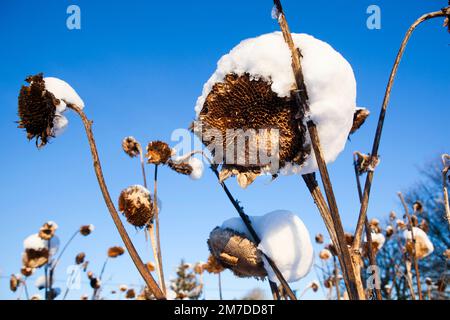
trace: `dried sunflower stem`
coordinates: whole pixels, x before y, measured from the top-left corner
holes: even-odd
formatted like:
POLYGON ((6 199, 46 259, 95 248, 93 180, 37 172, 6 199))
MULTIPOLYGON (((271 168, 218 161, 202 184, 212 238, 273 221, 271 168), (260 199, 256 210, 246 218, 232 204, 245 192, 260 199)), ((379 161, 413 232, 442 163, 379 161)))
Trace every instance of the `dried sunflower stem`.
MULTIPOLYGON (((342 258, 340 261, 349 295, 350 299, 354 300, 359 299, 365 299, 364 289, 360 280, 360 276, 355 274, 354 265, 344 237, 344 232, 331 182, 321 146, 316 124, 311 120, 307 120, 307 126, 323 183, 329 207, 329 211, 336 236, 337 241, 335 244, 342 258)), ((283 36, 291 52, 292 66, 296 83, 296 89, 292 92, 299 108, 299 112, 303 112, 304 116, 309 114, 308 96, 302 70, 301 61, 301 52, 295 46, 280 0, 273 0, 279 15, 278 22, 283 34, 283 36)))
MULTIPOLYGON (((366 235, 368 246, 368 253, 370 265, 373 266, 377 267, 377 265, 375 257, 373 250, 373 245, 370 226, 369 225, 368 218, 366 215, 365 223, 365 227, 366 235)), ((354 164, 353 162, 358 194, 360 204, 362 200, 362 191, 359 172, 358 171, 358 167, 356 154, 354 154, 354 164)), ((382 300, 382 298, 381 289, 377 287, 376 289, 375 287, 376 296, 377 300, 382 300)), ((379 277, 378 271, 375 271, 378 273, 375 276, 379 277)), ((360 266, 358 265, 355 267, 357 268, 360 266)), ((377 268, 374 270, 378 270, 379 269, 377 268)))
POLYGON ((337 300, 341 300, 339 285, 338 273, 338 269, 335 256, 334 258, 333 256, 334 276, 334 282, 336 290, 336 294, 337 300))
POLYGON ((145 168, 145 164, 143 152, 141 145, 140 144, 138 145, 140 156, 141 169, 143 178, 144 187, 147 188, 147 182, 145 168))
POLYGON ((69 108, 75 111, 80 116, 85 128, 92 155, 94 168, 101 191, 107 207, 118 231, 134 263, 147 285, 149 289, 154 295, 156 299, 166 299, 165 295, 161 290, 145 265, 142 261, 126 231, 123 225, 112 201, 104 179, 96 145, 92 130, 92 122, 86 116, 82 109, 72 104, 67 104, 69 108))
POLYGON ((450 160, 450 155, 446 154, 442 155, 442 160, 444 167, 443 171, 442 172, 443 186, 444 200, 444 204, 446 215, 446 219, 448 223, 450 229, 450 209, 448 191, 447 183, 448 173, 450 169, 450 165, 447 165, 447 160, 450 160))
MULTIPOLYGON (((243 209, 239 204, 239 203, 232 195, 225 183, 220 181, 219 173, 217 169, 217 165, 210 162, 210 167, 216 176, 222 188, 233 205, 256 243, 260 243, 260 239, 253 227, 249 218, 245 213, 243 209)), ((263 253, 263 255, 266 259, 272 269, 291 300, 297 300, 294 293, 285 279, 281 272, 276 265, 273 260, 263 253)))
MULTIPOLYGON (((428 13, 422 16, 413 23, 408 30, 402 42, 390 75, 381 109, 371 154, 372 157, 377 157, 385 117, 390 98, 392 88, 399 66, 407 45, 414 30, 423 22, 433 18, 449 16, 450 14, 450 7, 447 7, 439 11, 428 13)), ((359 216, 356 231, 355 233, 354 248, 359 248, 364 227, 364 224, 367 213, 368 205, 374 172, 370 170, 367 175, 364 187, 363 198, 361 204, 359 216)))
POLYGON ((51 269, 54 270, 60 262, 61 258, 66 250, 67 248, 76 236, 80 233, 79 229, 77 229, 77 230, 70 238, 66 243, 61 251, 59 255, 53 264, 52 263, 51 269))
POLYGON ((157 243, 155 237, 154 231, 154 227, 153 223, 147 227, 147 231, 149 235, 154 258, 156 263, 156 269, 160 285, 160 287, 163 287, 164 286, 164 282, 163 282, 161 273, 157 247, 157 243))
POLYGON ((221 272, 218 273, 218 277, 219 293, 219 300, 223 300, 222 291, 222 287, 221 272))
POLYGON ((405 214, 407 216, 409 228, 411 233, 411 238, 413 245, 411 259, 414 265, 416 276, 419 299, 419 300, 423 300, 423 297, 421 287, 420 275, 418 261, 416 253, 416 241, 413 228, 415 228, 414 227, 408 207, 402 193, 398 191, 398 195, 404 208, 405 214))
POLYGON ((158 166, 156 163, 154 174, 154 203, 155 217, 154 215, 155 223, 155 227, 156 245, 157 245, 156 249, 157 255, 156 260, 158 268, 158 273, 160 280, 160 285, 163 292, 166 296, 166 289, 164 277, 162 258, 162 254, 160 238, 159 214, 159 210, 157 200, 157 188, 158 170, 158 166))

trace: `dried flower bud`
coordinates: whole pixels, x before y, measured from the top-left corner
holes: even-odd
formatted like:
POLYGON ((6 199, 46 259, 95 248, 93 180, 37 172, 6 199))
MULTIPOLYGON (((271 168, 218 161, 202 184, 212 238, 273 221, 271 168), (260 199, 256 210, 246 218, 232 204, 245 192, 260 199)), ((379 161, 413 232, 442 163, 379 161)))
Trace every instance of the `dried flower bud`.
POLYGON ((137 140, 134 137, 131 136, 124 138, 122 142, 122 148, 125 153, 132 158, 135 157, 139 156, 141 152, 141 146, 137 140))
POLYGON ((43 266, 48 263, 49 257, 49 253, 48 249, 44 248, 39 250, 31 249, 26 249, 25 251, 22 255, 22 260, 23 266, 30 268, 39 268, 43 266))
POLYGON ((85 256, 86 256, 84 252, 80 252, 82 253, 78 253, 75 258, 75 263, 78 265, 83 264, 85 261, 85 256))
POLYGON ((415 201, 413 205, 414 214, 415 213, 419 213, 419 214, 423 213, 424 207, 423 209, 423 205, 421 201, 415 201))
POLYGON ((203 269, 204 264, 199 262, 195 264, 193 269, 194 273, 199 274, 199 275, 203 273, 204 271, 204 267, 203 269))
POLYGON ((99 289, 101 286, 101 281, 100 279, 96 277, 92 277, 91 279, 90 277, 90 284, 91 288, 95 289, 99 289))
POLYGON ((431 278, 427 277, 426 276, 425 282, 427 286, 431 286, 433 283, 431 278))
POLYGON ((364 154, 359 152, 355 152, 356 160, 356 164, 357 170, 360 175, 367 172, 374 171, 375 169, 378 165, 380 161, 378 157, 376 156, 372 156, 369 154, 364 154))
POLYGON ((146 265, 149 271, 151 272, 155 271, 155 264, 153 262, 150 262, 146 263, 146 265))
POLYGON ((398 229, 403 230, 406 228, 406 224, 403 220, 399 219, 396 221, 397 227, 398 229))
POLYGON ((34 294, 36 295, 31 296, 30 300, 42 300, 41 296, 38 294, 34 294))
POLYGON ((313 292, 317 292, 320 287, 319 283, 317 281, 313 281, 311 284, 311 289, 312 287, 313 292))
POLYGON ((128 289, 127 285, 120 285, 119 288, 120 291, 123 292, 127 291, 128 289))
POLYGON ((392 221, 396 219, 396 213, 393 211, 391 211, 389 215, 389 219, 392 221))
POLYGON ((57 224, 51 221, 47 222, 40 228, 39 234, 38 234, 41 239, 45 240, 49 240, 54 237, 55 232, 58 227, 57 224))
POLYGON ((118 246, 114 246, 109 248, 107 254, 109 258, 115 258, 124 254, 125 250, 123 247, 118 246))
POLYGON ((94 275, 92 271, 88 271, 90 272, 87 272, 87 276, 89 280, 90 278, 90 280, 94 278, 94 275))
POLYGON ((210 234, 208 241, 208 245, 211 253, 225 268, 229 268, 237 277, 247 277, 264 278, 267 274, 262 259, 262 253, 257 249, 257 245, 243 234, 242 234, 230 229, 224 229, 217 227, 210 234))
POLYGON ((90 224, 88 225, 84 225, 80 227, 80 234, 84 236, 88 236, 89 235, 93 232, 95 228, 94 225, 90 224))
POLYGON ((324 240, 324 236, 320 233, 318 233, 317 235, 316 233, 315 240, 317 244, 323 244, 324 240))
POLYGON ((34 272, 36 270, 33 268, 31 268, 24 266, 21 269, 21 274, 26 277, 27 277, 31 276, 34 272))
POLYGON ((132 289, 127 290, 126 295, 125 293, 125 298, 128 299, 134 299, 136 297, 136 293, 135 293, 134 289, 130 288, 132 289))
POLYGON ((151 222, 153 218, 154 214, 153 209, 153 205, 150 193, 147 189, 142 186, 138 185, 134 185, 123 190, 119 197, 119 202, 118 206, 120 211, 124 214, 126 218, 129 223, 136 227, 143 227, 151 222))
POLYGON ((167 143, 160 141, 153 141, 148 144, 147 148, 147 152, 146 156, 148 160, 148 163, 155 164, 155 165, 166 164, 169 160, 172 155, 172 151, 170 147, 169 147, 167 143))
POLYGON ((350 246, 352 246, 354 239, 354 238, 353 234, 346 232, 345 231, 344 236, 345 240, 347 245, 350 246))
POLYGON ((370 113, 370 111, 364 108, 357 108, 356 112, 354 113, 353 124, 352 129, 351 127, 350 135, 354 134, 365 122, 368 117, 369 117, 370 113))
POLYGON ((319 258, 323 260, 327 260, 331 258, 332 256, 332 255, 331 251, 325 248, 326 249, 322 249, 319 254, 319 258))
POLYGON ((386 227, 386 237, 390 237, 394 234, 394 230, 392 226, 390 225, 386 227))
POLYGON ((80 300, 88 300, 88 295, 84 294, 80 297, 80 300))
POLYGON ((10 289, 12 292, 16 292, 20 284, 20 280, 16 275, 12 274, 10 278, 10 289))

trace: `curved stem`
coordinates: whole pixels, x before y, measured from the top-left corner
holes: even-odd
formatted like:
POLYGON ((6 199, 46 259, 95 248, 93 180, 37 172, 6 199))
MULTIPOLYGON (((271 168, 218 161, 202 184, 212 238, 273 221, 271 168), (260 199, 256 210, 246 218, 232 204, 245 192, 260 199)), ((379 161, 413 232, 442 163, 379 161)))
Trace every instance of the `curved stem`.
MULTIPOLYGON (((382 106, 379 117, 378 123, 374 140, 371 154, 373 157, 377 157, 382 133, 383 126, 387 109, 390 99, 391 92, 398 69, 400 63, 408 43, 415 29, 423 22, 433 18, 442 17, 450 15, 450 7, 448 7, 439 11, 428 13, 422 16, 413 23, 408 30, 402 42, 389 78, 382 106)), ((364 223, 367 213, 368 205, 374 172, 373 171, 369 171, 366 178, 364 189, 356 231, 355 233, 354 248, 359 248, 364 227, 364 223)))
POLYGON ((154 199, 155 221, 155 232, 157 248, 157 261, 159 271, 159 275, 161 284, 160 285, 162 290, 166 295, 166 289, 164 277, 162 258, 161 245, 160 238, 159 215, 159 210, 157 200, 157 187, 158 169, 158 165, 155 165, 154 180, 154 199))
POLYGON ((158 286, 156 282, 145 265, 142 261, 122 223, 114 205, 112 201, 104 179, 102 170, 95 141, 92 130, 92 121, 89 120, 81 109, 74 105, 68 104, 68 107, 76 112, 80 116, 85 128, 92 155, 94 168, 97 178, 105 203, 117 229, 134 263, 147 285, 149 289, 154 295, 156 299, 166 299, 165 295, 158 286))
POLYGON ((55 269, 59 263, 63 255, 67 248, 73 240, 79 233, 79 229, 77 229, 77 230, 71 237, 67 242, 61 251, 54 263, 52 264, 51 269, 55 269))

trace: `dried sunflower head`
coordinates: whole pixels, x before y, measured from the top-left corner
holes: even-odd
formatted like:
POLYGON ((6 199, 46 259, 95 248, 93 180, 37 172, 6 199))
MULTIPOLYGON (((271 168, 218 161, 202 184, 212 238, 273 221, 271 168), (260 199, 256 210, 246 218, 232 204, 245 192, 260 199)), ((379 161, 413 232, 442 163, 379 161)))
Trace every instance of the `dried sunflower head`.
POLYGON ((82 253, 78 253, 75 258, 75 263, 78 265, 83 264, 85 262, 85 258, 86 256, 84 252, 80 252, 82 253))
POLYGON ((54 136, 53 130, 55 117, 56 117, 56 107, 61 101, 55 97, 54 94, 46 90, 42 72, 36 75, 27 77, 25 81, 29 83, 29 86, 22 86, 18 100, 19 128, 24 128, 27 133, 27 138, 30 140, 35 138, 37 147, 41 147, 48 143, 49 139, 54 136))
POLYGON ((124 254, 125 250, 123 247, 118 246, 114 246, 109 248, 107 254, 109 258, 115 258, 124 254))
POLYGON ((331 251, 325 248, 321 250, 319 254, 319 258, 323 260, 327 260, 331 258, 332 256, 332 255, 331 251))
POLYGON ((317 281, 313 281, 310 286, 312 288, 313 292, 317 292, 320 287, 319 283, 317 281))
POLYGON ((39 237, 44 240, 49 240, 54 237, 55 232, 58 227, 57 224, 51 221, 47 222, 40 228, 39 233, 39 237))
POLYGON ((139 155, 141 151, 141 146, 137 140, 134 137, 130 136, 125 138, 124 138, 122 142, 122 148, 126 154, 132 158, 135 157, 139 156, 139 155))
POLYGON ((166 164, 169 160, 172 155, 172 150, 167 143, 160 141, 151 141, 147 146, 147 152, 146 156, 148 160, 148 163, 155 164, 155 165, 166 164))
POLYGON ((48 249, 45 248, 37 250, 35 249, 25 249, 25 251, 22 255, 22 260, 23 266, 27 267, 28 268, 39 268, 43 266, 48 263, 49 259, 49 253, 48 249))
POLYGON ((118 205, 119 209, 124 215, 129 223, 136 227, 143 227, 149 224, 153 218, 154 214, 153 208, 153 204, 150 193, 145 187, 138 185, 134 185, 123 190, 119 197, 118 205))
POLYGON ((84 236, 88 236, 89 235, 93 232, 95 228, 94 225, 90 224, 88 225, 84 225, 80 227, 80 234, 84 236))
POLYGON ((264 267, 261 251, 257 249, 257 245, 243 234, 227 228, 223 229, 217 226, 210 234, 208 241, 209 250, 214 257, 223 267, 228 268, 238 277, 254 277, 260 279, 264 278, 268 274, 264 267))
POLYGON ((128 290, 128 289, 127 285, 120 285, 119 287, 119 291, 124 292, 128 290))
POLYGON ((422 202, 418 200, 416 201, 415 201, 413 205, 413 209, 415 213, 421 213, 419 214, 423 213, 424 208, 422 202))
POLYGON ((101 286, 101 280, 99 278, 95 277, 91 277, 90 280, 90 284, 91 288, 95 289, 99 289, 101 286))
POLYGON ((371 156, 370 154, 364 154, 358 151, 354 153, 356 164, 357 170, 359 175, 372 171, 374 171, 377 166, 379 165, 380 161, 379 157, 375 156, 371 156))

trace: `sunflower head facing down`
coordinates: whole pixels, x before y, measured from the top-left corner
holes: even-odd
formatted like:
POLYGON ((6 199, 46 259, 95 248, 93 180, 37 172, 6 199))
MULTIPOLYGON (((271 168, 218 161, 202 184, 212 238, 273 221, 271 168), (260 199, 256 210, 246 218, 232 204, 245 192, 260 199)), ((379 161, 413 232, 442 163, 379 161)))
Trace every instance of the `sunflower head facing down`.
POLYGON ((21 88, 18 101, 18 112, 20 120, 18 121, 19 127, 25 129, 29 140, 36 139, 36 145, 39 147, 46 145, 51 137, 54 137, 53 128, 56 115, 56 107, 60 104, 60 100, 55 97, 54 94, 46 90, 45 83, 42 72, 36 75, 27 77, 25 80, 29 85, 25 85, 21 88))

